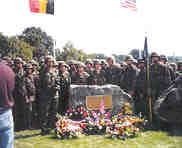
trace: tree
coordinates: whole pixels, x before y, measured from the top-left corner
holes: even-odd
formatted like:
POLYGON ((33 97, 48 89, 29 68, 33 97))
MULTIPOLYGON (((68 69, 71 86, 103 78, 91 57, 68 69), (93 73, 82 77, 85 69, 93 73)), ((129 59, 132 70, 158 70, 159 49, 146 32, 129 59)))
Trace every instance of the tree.
POLYGON ((23 58, 23 59, 27 61, 31 59, 32 59, 33 52, 35 49, 35 47, 30 46, 30 45, 22 40, 19 39, 15 36, 11 37, 10 37, 8 41, 9 45, 8 43, 9 53, 7 54, 13 57, 19 56, 23 58))
POLYGON ((59 56, 58 55, 57 59, 62 60, 67 62, 71 60, 84 61, 88 58, 88 55, 81 50, 76 49, 73 44, 73 43, 69 41, 70 42, 67 42, 63 48, 63 50, 59 56))
POLYGON ((23 32, 19 37, 19 39, 23 40, 27 43, 36 48, 35 49, 33 52, 33 57, 36 57, 38 59, 43 56, 45 56, 49 54, 52 54, 53 55, 54 42, 51 36, 48 36, 46 32, 42 31, 41 28, 31 27, 30 28, 26 28, 23 32))
POLYGON ((0 34, 0 52, 2 56, 4 56, 8 55, 9 50, 8 45, 8 37, 4 36, 1 32, 0 34))

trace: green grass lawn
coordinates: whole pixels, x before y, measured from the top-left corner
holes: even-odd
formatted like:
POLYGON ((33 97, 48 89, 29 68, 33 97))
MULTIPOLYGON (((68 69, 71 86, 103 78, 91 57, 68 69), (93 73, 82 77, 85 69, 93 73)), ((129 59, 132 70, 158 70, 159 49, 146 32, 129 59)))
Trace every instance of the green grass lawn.
POLYGON ((54 134, 53 132, 49 135, 45 136, 41 136, 40 134, 40 130, 34 130, 30 131, 26 131, 16 132, 15 135, 15 148, 182 148, 182 136, 169 136, 167 132, 149 131, 142 133, 142 135, 136 138, 130 139, 128 139, 124 141, 116 139, 110 139, 103 136, 84 136, 77 139, 65 140, 59 140, 54 138, 54 134))

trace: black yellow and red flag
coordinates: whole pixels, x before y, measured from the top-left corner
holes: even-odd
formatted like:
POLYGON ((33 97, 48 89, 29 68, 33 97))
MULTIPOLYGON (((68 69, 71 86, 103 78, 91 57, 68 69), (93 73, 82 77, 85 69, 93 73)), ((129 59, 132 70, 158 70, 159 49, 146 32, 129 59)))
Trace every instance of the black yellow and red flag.
POLYGON ((54 15, 54 0, 29 0, 30 7, 30 11, 33 12, 37 13, 50 14, 54 15))

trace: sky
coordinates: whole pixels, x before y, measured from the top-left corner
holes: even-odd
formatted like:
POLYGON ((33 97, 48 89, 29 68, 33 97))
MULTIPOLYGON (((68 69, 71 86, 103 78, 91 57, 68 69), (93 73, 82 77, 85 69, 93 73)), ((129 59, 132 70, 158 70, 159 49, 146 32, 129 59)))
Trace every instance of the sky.
POLYGON ((35 13, 31 13, 29 7, 29 0, 0 0, 0 18, 1 16, 0 30, 3 34, 8 36, 21 34, 24 29, 32 26, 39 27, 49 35, 51 35, 56 41, 56 47, 62 48, 66 42, 71 41, 75 47, 82 50, 87 53, 103 53, 107 55, 116 54, 128 54, 132 49, 136 48, 143 49, 144 45, 144 37, 147 36, 148 40, 149 52, 158 52, 159 54, 174 55, 178 56, 182 54, 181 50, 182 48, 182 8, 181 10, 182 1, 178 0, 137 0, 137 12, 135 12, 125 8, 121 8, 120 4, 120 0, 55 0, 55 16, 35 13))

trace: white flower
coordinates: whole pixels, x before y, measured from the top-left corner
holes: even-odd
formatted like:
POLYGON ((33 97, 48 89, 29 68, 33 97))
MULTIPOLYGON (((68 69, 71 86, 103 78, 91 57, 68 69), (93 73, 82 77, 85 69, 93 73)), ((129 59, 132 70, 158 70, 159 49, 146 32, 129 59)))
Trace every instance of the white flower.
POLYGON ((124 121, 126 122, 122 123, 122 126, 131 126, 132 124, 132 123, 128 121, 124 121))

